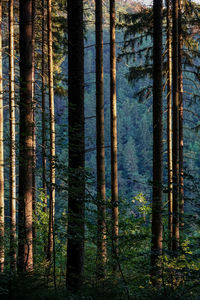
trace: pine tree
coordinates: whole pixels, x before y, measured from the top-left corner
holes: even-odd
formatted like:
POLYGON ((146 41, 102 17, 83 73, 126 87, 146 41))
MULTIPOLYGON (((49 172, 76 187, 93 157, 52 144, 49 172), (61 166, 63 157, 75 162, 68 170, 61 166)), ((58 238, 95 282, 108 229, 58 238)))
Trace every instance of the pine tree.
MULTIPOLYGON (((32 134, 32 140, 33 146, 32 150, 33 152, 32 157, 33 155, 32 170, 32 204, 33 214, 36 214, 36 176, 35 172, 36 168, 36 133, 35 114, 35 109, 36 105, 35 96, 35 14, 36 12, 35 1, 32 1, 32 48, 33 46, 32 55, 32 111, 33 115, 32 134)), ((33 225, 33 252, 35 255, 36 247, 36 228, 34 224, 33 225)))
POLYGON ((152 280, 153 284, 157 284, 156 276, 159 269, 158 262, 159 262, 159 258, 162 252, 162 180, 163 173, 162 158, 163 153, 162 136, 163 125, 162 116, 163 112, 162 111, 162 0, 158 1, 154 0, 153 5, 153 23, 154 21, 153 30, 154 28, 153 35, 153 188, 152 211, 152 231, 151 258, 152 276, 152 280))
POLYGON ((68 225, 67 268, 67 277, 66 284, 68 288, 75 290, 79 289, 81 287, 83 279, 84 261, 84 218, 85 196, 85 174, 84 170, 85 166, 85 151, 84 128, 84 47, 83 24, 83 1, 79 0, 68 0, 68 123, 69 129, 68 133, 69 139, 68 168, 68 225))
MULTIPOLYGON (((116 48, 115 25, 115 0, 110 0, 110 116, 111 146, 111 184, 112 206, 112 223, 113 221, 112 227, 113 249, 113 255, 114 261, 118 253, 118 176, 117 153, 117 115, 116 82, 116 48)), ((113 269, 116 270, 117 268, 116 262, 113 263, 113 269)))
POLYGON ((18 257, 18 271, 31 271, 33 267, 32 238, 32 161, 33 163, 32 138, 33 117, 32 108, 32 57, 33 59, 32 50, 32 0, 20 0, 20 104, 19 102, 20 116, 19 125, 20 129, 19 154, 19 214, 18 257))
POLYGON ((168 219, 168 229, 169 233, 168 242, 168 249, 172 251, 172 234, 173 228, 172 224, 173 216, 173 188, 172 157, 172 47, 171 26, 171 5, 169 0, 167 0, 167 4, 166 2, 167 8, 167 49, 168 53, 167 54, 168 58, 167 83, 167 141, 168 163, 168 214, 169 212, 168 219))
POLYGON ((3 72, 2 67, 3 69, 2 56, 2 1, 0 1, 0 272, 4 272, 4 153, 3 132, 3 77, 2 79, 3 72))
POLYGON ((178 0, 174 0, 172 7, 173 26, 172 53, 172 66, 173 64, 172 73, 172 79, 173 101, 173 229, 172 250, 177 252, 179 245, 179 92, 178 77, 179 79, 178 72, 178 15, 178 0))
POLYGON ((178 27, 178 58, 179 60, 178 65, 179 79, 178 83, 179 87, 179 196, 180 198, 179 203, 180 223, 180 230, 183 229, 184 223, 184 183, 183 156, 183 74, 182 67, 183 43, 182 22, 182 0, 179 0, 178 27))
POLYGON ((49 70, 48 74, 49 78, 49 104, 50 126, 50 192, 49 219, 49 228, 48 245, 47 258, 50 262, 52 257, 54 249, 54 229, 55 207, 55 125, 54 102, 54 93, 53 70, 53 59, 52 36, 52 26, 51 15, 52 5, 51 0, 47 0, 48 24, 48 66, 49 70))
POLYGON ((45 29, 45 0, 42 0, 42 63, 41 61, 42 67, 41 73, 42 79, 42 184, 44 196, 44 210, 46 213, 47 209, 47 196, 46 177, 46 116, 45 99, 46 97, 45 92, 46 88, 45 75, 45 29))
POLYGON ((9 101, 10 123, 10 250, 11 268, 12 272, 16 270, 16 169, 15 138, 15 78, 14 55, 14 0, 9 0, 9 101))
POLYGON ((98 227, 97 256, 97 276, 100 277, 104 276, 105 271, 106 257, 106 226, 105 222, 106 214, 105 202, 106 198, 105 172, 105 156, 104 133, 104 91, 103 58, 103 23, 102 4, 102 0, 97 0, 95 10, 96 34, 96 150, 97 172, 97 198, 98 220, 98 227))

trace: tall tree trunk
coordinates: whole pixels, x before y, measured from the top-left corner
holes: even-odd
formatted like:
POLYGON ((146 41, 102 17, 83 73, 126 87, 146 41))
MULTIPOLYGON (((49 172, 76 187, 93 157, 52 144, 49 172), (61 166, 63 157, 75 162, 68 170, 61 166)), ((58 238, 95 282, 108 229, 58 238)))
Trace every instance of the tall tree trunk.
POLYGON ((173 251, 177 251, 179 246, 179 88, 178 81, 179 83, 178 68, 178 11, 178 0, 174 0, 173 3, 173 35, 172 46, 173 50, 172 57, 173 68, 172 73, 172 77, 173 99, 173 232, 172 247, 173 251))
POLYGON ((33 267, 32 238, 32 163, 33 159, 32 142, 32 129, 33 125, 32 102, 32 0, 20 0, 20 106, 19 104, 20 112, 20 145, 19 174, 19 233, 18 240, 19 238, 18 251, 18 267, 19 271, 31 271, 33 267))
POLYGON ((11 262, 10 264, 12 272, 16 270, 16 170, 15 135, 15 80, 14 57, 14 0, 9 0, 9 101, 10 123, 10 256, 11 262))
POLYGON ((84 219, 85 185, 85 174, 84 170, 85 166, 85 152, 84 129, 84 48, 83 25, 83 1, 79 0, 68 0, 68 102, 69 146, 69 152, 68 157, 69 161, 68 166, 69 170, 68 187, 68 236, 67 259, 67 287, 75 290, 80 288, 83 280, 84 260, 84 219))
POLYGON ((2 58, 2 1, 0 1, 0 272, 4 272, 4 155, 3 134, 3 74, 2 67, 3 69, 2 58))
POLYGON ((163 146, 162 142, 163 132, 162 134, 163 127, 162 114, 163 116, 162 101, 162 35, 162 0, 153 0, 153 18, 154 22, 153 43, 153 188, 152 211, 152 233, 151 252, 152 280, 153 284, 157 284, 156 276, 159 271, 159 257, 162 252, 162 194, 163 172, 162 158, 163 152, 163 146))
POLYGON ((96 153, 97 175, 97 201, 98 217, 97 250, 97 277, 103 277, 105 272, 106 256, 106 225, 105 221, 106 215, 106 210, 105 203, 106 197, 105 174, 105 156, 104 133, 104 93, 103 58, 103 29, 102 0, 97 0, 95 9, 96 27, 96 153))
POLYGON ((168 250, 172 250, 172 239, 173 223, 172 225, 173 217, 173 174, 172 153, 172 49, 171 22, 171 5, 170 0, 167 0, 167 38, 168 60, 168 66, 167 87, 167 109, 168 107, 167 114, 167 138, 168 160, 168 214, 169 212, 168 219, 168 230, 169 234, 168 239, 168 250))
MULTIPOLYGON (((32 101, 33 119, 32 132, 32 136, 33 150, 32 148, 33 153, 32 172, 32 182, 33 180, 32 187, 32 201, 33 205, 32 210, 33 208, 33 214, 36 214, 36 180, 35 176, 36 164, 36 134, 35 115, 35 109, 36 105, 35 94, 35 1, 32 1, 32 45, 33 49, 32 54, 32 101)), ((33 225, 33 252, 35 255, 36 251, 36 228, 34 223, 33 225)))
MULTIPOLYGON (((116 45, 115 22, 115 0, 110 0, 110 120, 111 142, 111 184, 112 206, 112 227, 113 249, 113 257, 115 261, 118 254, 118 175, 117 152, 117 109, 116 86, 116 45)), ((114 260, 113 265, 114 272, 117 268, 117 264, 114 260)))
POLYGON ((45 95, 46 86, 45 79, 45 0, 42 0, 42 182, 44 197, 44 212, 48 211, 47 210, 47 196, 46 177, 46 120, 45 95))
POLYGON ((51 13, 52 7, 51 0, 47 1, 48 23, 48 52, 49 84, 49 111, 50 117, 50 194, 49 217, 49 229, 47 259, 50 261, 52 257, 54 249, 54 228, 55 206, 55 126, 54 103, 54 93, 53 70, 53 59, 52 36, 52 28, 51 13))
POLYGON ((183 43, 182 28, 182 0, 179 0, 179 52, 179 193, 180 201, 179 205, 180 219, 180 230, 182 230, 184 225, 184 180, 183 159, 183 83, 182 62, 183 43))

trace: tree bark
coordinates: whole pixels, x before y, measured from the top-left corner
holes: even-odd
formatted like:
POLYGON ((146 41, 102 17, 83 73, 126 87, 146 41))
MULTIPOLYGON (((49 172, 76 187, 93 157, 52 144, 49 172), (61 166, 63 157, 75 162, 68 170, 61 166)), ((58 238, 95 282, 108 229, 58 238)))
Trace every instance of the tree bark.
POLYGON ((116 257, 118 254, 118 175, 117 152, 117 108, 116 85, 116 45, 115 22, 115 0, 110 0, 110 121, 111 143, 111 188, 112 210, 112 227, 113 249, 113 270, 116 271, 117 267, 116 257))
POLYGON ((85 189, 85 174, 84 170, 85 166, 85 152, 84 129, 84 47, 83 24, 83 1, 79 0, 68 0, 68 112, 69 140, 68 171, 69 175, 68 182, 68 234, 67 261, 67 278, 66 283, 68 288, 75 290, 79 289, 81 287, 83 279, 84 261, 84 223, 85 189))
POLYGON ((19 157, 19 233, 18 238, 19 242, 18 247, 18 271, 32 271, 33 267, 32 238, 32 164, 33 160, 32 141, 33 114, 32 111, 32 0, 20 0, 20 102, 19 106, 20 110, 20 125, 19 157))
POLYGON ((163 154, 163 146, 162 142, 163 134, 162 132, 163 128, 162 114, 163 116, 162 101, 162 35, 162 0, 154 0, 153 5, 153 18, 154 22, 153 41, 153 188, 152 211, 152 231, 151 254, 151 263, 152 271, 151 276, 153 284, 157 284, 158 280, 156 276, 159 274, 159 258, 162 252, 162 194, 163 172, 162 158, 163 154))
POLYGON ((47 212, 47 195, 46 176, 46 109, 46 105, 45 101, 46 95, 45 90, 46 92, 45 72, 45 24, 45 0, 42 0, 42 179, 44 198, 43 203, 44 201, 44 212, 47 212))
POLYGON ((2 6, 2 1, 0 1, 0 272, 4 272, 4 153, 3 132, 3 72, 2 67, 3 69, 2 56, 2 6))
POLYGON ((48 51, 49 83, 49 103, 50 125, 50 186, 49 219, 49 229, 47 258, 50 262, 52 257, 54 249, 54 229, 55 207, 55 125, 54 102, 54 92, 53 69, 53 58, 52 35, 52 25, 51 16, 52 4, 51 0, 47 1, 48 24, 48 51))
MULTIPOLYGON (((36 101, 35 98, 35 1, 32 1, 32 48, 33 46, 32 55, 32 107, 33 119, 32 132, 32 136, 33 150, 32 148, 33 153, 32 172, 32 182, 33 180, 32 187, 32 199, 33 207, 32 205, 33 213, 34 214, 36 214, 36 180, 35 176, 36 176, 35 172, 36 168, 36 133, 35 114, 36 101)), ((33 252, 35 255, 36 251, 36 228, 34 224, 33 225, 33 252)))
POLYGON ((178 33, 179 39, 179 69, 179 195, 180 199, 179 202, 180 222, 180 230, 183 230, 184 224, 184 179, 183 158, 183 82, 182 61, 183 44, 182 27, 182 0, 179 0, 179 30, 179 35, 178 33))
POLYGON ((172 58, 173 67, 172 74, 172 78, 173 100, 173 229, 172 250, 177 252, 179 245, 179 87, 178 64, 179 66, 178 59, 178 0, 173 0, 173 32, 172 49, 173 47, 172 58))
POLYGON ((102 0, 97 0, 95 10, 96 32, 96 153, 97 175, 97 206, 98 214, 97 253, 97 276, 101 278, 105 275, 106 255, 106 225, 105 221, 106 215, 106 209, 105 204, 106 196, 105 173, 105 156, 104 133, 104 91, 103 58, 103 25, 102 4, 102 0))
POLYGON ((14 0, 9 0, 9 101, 10 123, 10 261, 11 259, 10 266, 12 271, 16 271, 16 163, 15 130, 15 79, 14 56, 14 0))
POLYGON ((171 7, 170 0, 167 0, 167 38, 168 60, 168 65, 167 86, 167 138, 168 160, 168 234, 169 232, 168 241, 168 250, 172 250, 172 239, 173 223, 172 225, 173 217, 173 174, 172 153, 172 50, 171 21, 171 7))

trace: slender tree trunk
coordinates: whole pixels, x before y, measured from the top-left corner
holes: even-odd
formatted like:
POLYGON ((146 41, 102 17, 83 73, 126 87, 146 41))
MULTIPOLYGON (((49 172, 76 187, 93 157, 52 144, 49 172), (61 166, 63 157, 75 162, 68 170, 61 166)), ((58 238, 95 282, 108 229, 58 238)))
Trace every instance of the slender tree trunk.
POLYGON ((172 247, 173 251, 177 251, 179 246, 179 101, 178 68, 178 12, 178 0, 173 0, 173 38, 172 45, 173 49, 172 58, 173 67, 172 74, 173 101, 173 232, 172 247))
POLYGON ((47 196, 46 177, 46 119, 45 96, 46 98, 45 92, 46 88, 45 77, 45 0, 42 0, 42 179, 44 198, 44 212, 47 212, 47 196))
POLYGON ((173 217, 173 174, 172 153, 172 46, 171 25, 171 7, 170 0, 167 0, 167 37, 168 59, 168 66, 167 87, 167 109, 168 107, 167 114, 167 137, 168 159, 168 213, 169 211, 168 220, 168 230, 169 234, 168 241, 168 250, 172 250, 172 239, 173 223, 172 225, 173 217))
MULTIPOLYGON (((117 152, 117 109, 116 86, 116 45, 115 22, 115 0, 110 0, 110 120, 111 142, 111 184, 112 206, 112 223, 113 221, 112 227, 113 249, 113 256, 115 260, 118 253, 118 175, 117 152)), ((116 261, 114 261, 113 266, 113 270, 116 271, 117 267, 116 261)))
POLYGON ((3 74, 2 70, 3 66, 2 61, 2 1, 0 1, 0 272, 4 272, 4 155, 3 134, 3 78, 3 74))
POLYGON ((103 29, 102 0, 97 0, 95 9, 96 25, 96 152, 97 174, 97 204, 98 214, 97 253, 97 277, 103 277, 105 272, 106 258, 106 225, 105 221, 106 215, 106 210, 105 203, 106 197, 105 174, 105 156, 104 133, 104 89, 103 66, 103 29))
MULTIPOLYGON (((35 176, 36 164, 36 133, 35 114, 35 108, 36 104, 35 97, 35 1, 32 1, 32 45, 33 49, 32 54, 32 97, 33 122, 32 131, 33 154, 32 171, 32 182, 33 180, 32 187, 32 200, 33 205, 32 210, 33 208, 33 213, 36 214, 36 180, 35 176)), ((36 229, 34 223, 33 225, 33 252, 35 255, 36 251, 36 229)))
POLYGON ((158 284, 158 280, 156 276, 159 272, 159 258, 162 252, 162 194, 163 172, 162 158, 163 154, 163 146, 162 142, 163 132, 162 134, 163 127, 162 114, 163 116, 162 101, 162 35, 162 0, 154 0, 153 5, 153 18, 154 22, 153 43, 153 188, 152 211, 152 237, 151 248, 152 284, 158 284))
POLYGON ((183 159, 183 83, 182 62, 183 43, 182 28, 182 0, 179 0, 179 52, 179 193, 180 201, 179 205, 180 217, 180 230, 182 230, 184 226, 184 180, 183 159))
POLYGON ((20 110, 20 142, 19 140, 20 145, 19 174, 19 233, 18 240, 19 238, 18 251, 18 271, 31 271, 33 267, 32 238, 32 167, 33 155, 32 146, 32 129, 33 125, 32 102, 32 0, 20 0, 20 102, 19 106, 20 110))
POLYGON ((16 170, 15 137, 15 80, 14 57, 14 0, 9 0, 9 100, 10 122, 10 257, 11 261, 10 266, 12 271, 16 271, 16 170))
POLYGON ((85 191, 85 174, 84 170, 85 166, 85 152, 84 129, 84 48, 83 25, 83 1, 79 0, 68 0, 68 102, 69 146, 69 152, 68 156, 69 162, 68 166, 69 170, 68 201, 68 236, 67 259, 67 279, 66 283, 68 288, 75 290, 79 289, 81 287, 83 279, 84 261, 84 213, 85 191))
POLYGON ((49 80, 49 99, 50 121, 50 194, 49 217, 49 227, 48 248, 47 259, 50 261, 52 257, 54 249, 54 228, 55 206, 55 126, 54 103, 54 93, 53 70, 53 59, 52 36, 52 30, 51 11, 52 7, 51 0, 47 0, 48 22, 48 50, 49 80))

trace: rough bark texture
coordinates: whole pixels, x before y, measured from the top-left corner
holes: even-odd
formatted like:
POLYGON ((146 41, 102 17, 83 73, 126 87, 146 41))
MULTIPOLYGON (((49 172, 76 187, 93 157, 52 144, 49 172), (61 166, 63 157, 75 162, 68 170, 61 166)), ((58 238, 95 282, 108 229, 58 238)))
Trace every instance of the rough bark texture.
POLYGON ((85 188, 85 176, 84 172, 85 164, 84 122, 84 49, 83 26, 83 1, 79 0, 68 0, 68 98, 69 144, 69 162, 68 166, 69 170, 68 203, 68 236, 67 259, 67 279, 66 283, 68 288, 76 290, 80 288, 83 280, 84 254, 84 210, 85 188))
POLYGON ((182 230, 184 226, 184 179, 183 158, 183 83, 182 62, 182 56, 183 46, 182 25, 182 0, 179 0, 179 36, 179 87, 179 196, 180 200, 179 204, 180 220, 180 230, 182 230))
POLYGON ((155 277, 159 271, 159 265, 158 267, 159 257, 162 252, 162 180, 163 174, 162 157, 163 153, 162 134, 163 127, 162 114, 163 114, 162 109, 162 0, 158 1, 154 0, 153 5, 153 18, 154 22, 153 43, 153 188, 152 211, 152 239, 151 250, 152 282, 155 283, 155 277))
POLYGON ((172 58, 173 67, 172 74, 172 78, 173 100, 173 229, 172 250, 177 252, 179 245, 179 95, 178 64, 178 7, 178 0, 173 0, 173 14, 172 12, 173 19, 173 32, 172 49, 173 47, 172 58))
POLYGON ((3 134, 3 80, 2 75, 3 77, 2 69, 3 65, 2 64, 2 1, 0 1, 0 272, 4 272, 4 155, 3 134))
POLYGON ((54 93, 53 70, 53 59, 52 36, 52 32, 51 11, 52 7, 51 0, 47 1, 48 23, 48 59, 49 75, 48 73, 49 79, 49 104, 50 126, 50 181, 49 214, 49 229, 48 244, 47 259, 50 261, 52 257, 54 249, 54 227, 55 205, 55 126, 54 103, 54 93))
POLYGON ((32 142, 32 129, 33 125, 32 102, 32 0, 20 0, 20 102, 19 106, 20 110, 20 139, 19 144, 20 148, 19 171, 19 233, 18 240, 19 238, 18 251, 18 271, 31 271, 33 267, 32 240, 32 163, 33 159, 32 142))
POLYGON ((14 57, 14 12, 13 10, 14 0, 9 0, 9 102, 10 124, 10 255, 11 263, 10 261, 11 270, 14 271, 16 270, 16 155, 15 150, 16 152, 15 143, 15 80, 14 57))
POLYGON ((172 239, 173 223, 172 225, 173 217, 173 175, 172 154, 172 44, 171 27, 172 23, 171 12, 171 7, 170 0, 167 0, 167 38, 168 60, 168 65, 167 86, 167 138, 168 160, 168 214, 169 212, 168 219, 168 230, 169 234, 168 239, 168 250, 172 250, 172 239))
POLYGON ((105 271, 106 257, 106 223, 105 225, 106 211, 105 203, 106 197, 105 174, 105 156, 104 133, 104 93, 103 58, 103 27, 102 2, 101 0, 97 0, 95 9, 96 25, 96 152, 97 174, 97 202, 98 214, 97 253, 97 276, 100 277, 104 276, 105 271))
POLYGON ((117 268, 116 256, 118 255, 118 175, 117 152, 117 109, 116 86, 116 42, 115 44, 116 39, 115 28, 115 0, 110 0, 110 121, 111 143, 111 186, 112 208, 112 227, 113 249, 113 259, 114 257, 113 266, 114 272, 117 268))
POLYGON ((46 107, 45 100, 45 91, 46 87, 45 78, 45 28, 46 30, 45 23, 45 0, 42 0, 42 182, 44 197, 44 210, 46 213, 47 209, 47 196, 46 177, 46 110, 45 105, 46 107))

